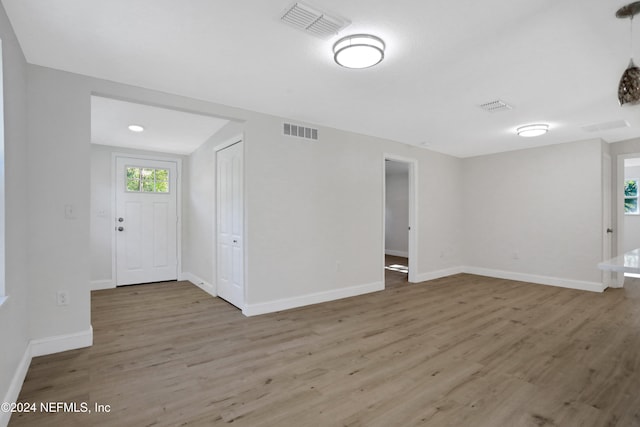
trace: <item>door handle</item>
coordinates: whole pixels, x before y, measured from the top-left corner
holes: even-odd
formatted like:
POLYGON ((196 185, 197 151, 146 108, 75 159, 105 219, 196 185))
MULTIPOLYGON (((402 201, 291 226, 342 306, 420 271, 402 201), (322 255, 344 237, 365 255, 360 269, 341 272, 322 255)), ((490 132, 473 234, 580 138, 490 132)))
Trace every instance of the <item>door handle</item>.
POLYGON ((238 243, 238 241, 234 239, 233 242, 234 243, 238 243))
POLYGON ((124 220, 124 218, 120 217, 118 218, 118 222, 123 222, 124 220))
POLYGON ((120 233, 121 232, 124 230, 124 227, 120 226, 121 227, 117 227, 117 229, 120 233))
POLYGON ((613 233, 613 229, 611 228, 607 228, 606 231, 606 233, 613 233))

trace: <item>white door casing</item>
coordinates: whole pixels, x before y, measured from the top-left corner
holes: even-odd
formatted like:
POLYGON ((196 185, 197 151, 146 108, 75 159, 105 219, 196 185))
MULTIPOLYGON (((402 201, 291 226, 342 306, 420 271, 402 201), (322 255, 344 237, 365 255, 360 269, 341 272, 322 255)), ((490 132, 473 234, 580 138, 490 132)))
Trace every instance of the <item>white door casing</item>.
POLYGON ((122 285, 177 280, 178 260, 178 244, 177 239, 178 219, 177 212, 178 170, 176 161, 169 161, 117 156, 116 160, 115 199, 116 212, 114 232, 115 238, 116 285, 122 285), (142 191, 127 191, 127 169, 130 167, 142 169, 168 170, 168 192, 142 191))
POLYGON ((217 292, 219 296, 242 310, 245 302, 244 293, 244 223, 243 166, 243 145, 240 141, 216 152, 216 238, 217 246, 216 250, 217 292))

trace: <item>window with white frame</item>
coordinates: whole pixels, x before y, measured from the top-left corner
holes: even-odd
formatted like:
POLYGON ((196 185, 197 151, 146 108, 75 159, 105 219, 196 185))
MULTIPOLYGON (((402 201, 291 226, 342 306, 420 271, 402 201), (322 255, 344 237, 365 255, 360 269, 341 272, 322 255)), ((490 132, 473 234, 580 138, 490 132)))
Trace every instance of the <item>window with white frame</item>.
POLYGON ((625 179, 624 184, 624 211, 625 215, 639 215, 640 213, 638 202, 638 179, 625 179))

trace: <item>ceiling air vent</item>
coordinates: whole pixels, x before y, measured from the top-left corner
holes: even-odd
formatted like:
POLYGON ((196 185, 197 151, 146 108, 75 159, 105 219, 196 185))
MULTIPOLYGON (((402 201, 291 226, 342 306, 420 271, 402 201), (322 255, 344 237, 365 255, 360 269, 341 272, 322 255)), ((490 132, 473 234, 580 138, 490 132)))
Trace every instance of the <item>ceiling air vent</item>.
POLYGON ((289 136, 301 138, 309 140, 318 141, 318 129, 306 127, 289 123, 283 123, 283 133, 285 136, 289 136))
POLYGON ((491 113, 509 110, 513 108, 513 107, 509 105, 505 102, 500 100, 495 100, 490 102, 489 102, 479 105, 480 108, 491 113))
POLYGON ((589 125, 583 126, 582 129, 587 132, 591 132, 604 131, 627 127, 629 127, 629 123, 624 120, 618 120, 616 121, 606 122, 589 125))
POLYGON ((326 39, 335 35, 342 29, 349 25, 350 22, 318 10, 304 3, 297 2, 283 12, 281 16, 281 21, 312 35, 324 39, 326 39))

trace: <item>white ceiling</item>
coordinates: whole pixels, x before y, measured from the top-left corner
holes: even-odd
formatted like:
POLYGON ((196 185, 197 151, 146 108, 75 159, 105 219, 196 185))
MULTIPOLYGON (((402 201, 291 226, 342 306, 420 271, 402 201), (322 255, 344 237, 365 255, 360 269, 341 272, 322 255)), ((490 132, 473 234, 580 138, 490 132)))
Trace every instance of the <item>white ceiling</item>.
MULTIPOLYGON (((402 0, 373 2, 366 0, 312 0, 311 4, 348 19, 353 23, 334 38, 323 41, 279 22, 279 15, 293 0, 182 0, 2 0, 28 61, 35 64, 253 110, 293 119, 387 138, 462 157, 599 137, 611 142, 640 136, 640 107, 620 108, 616 96, 617 83, 629 60, 629 23, 614 17, 615 11, 627 1, 613 0, 469 0, 447 1, 402 0), (362 32, 376 34, 388 45, 384 62, 366 70, 348 70, 334 64, 330 47, 340 36, 362 32), (524 139, 513 134, 517 125, 546 122, 552 129, 544 137, 524 139), (513 110, 494 114, 480 110, 477 105, 500 98, 514 106, 513 110), (625 119, 631 127, 587 133, 582 126, 625 119)), ((640 38, 636 37, 636 50, 640 50, 640 38)))
POLYGON ((97 96, 91 96, 91 143, 179 154, 190 154, 208 139, 226 125, 230 121, 224 119, 135 103, 97 96), (145 130, 139 133, 128 130, 129 124, 135 124, 143 126, 145 130))

